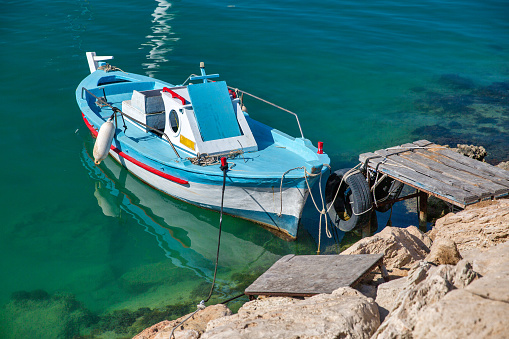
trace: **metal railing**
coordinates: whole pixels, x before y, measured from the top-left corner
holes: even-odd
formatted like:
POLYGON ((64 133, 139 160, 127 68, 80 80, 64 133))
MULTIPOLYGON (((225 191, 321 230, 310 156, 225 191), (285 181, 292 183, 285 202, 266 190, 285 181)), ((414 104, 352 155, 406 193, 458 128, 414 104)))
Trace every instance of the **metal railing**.
MULTIPOLYGON (((300 122, 297 114, 289 110, 277 105, 259 97, 245 91, 230 86, 226 86, 230 89, 240 93, 245 94, 265 103, 284 111, 291 114, 295 116, 299 129, 302 138, 305 138, 304 137, 300 122)), ((198 76, 196 74, 191 74, 182 84, 183 87, 192 77, 198 76)))
POLYGON ((291 114, 295 116, 298 125, 302 138, 304 138, 304 137, 299 119, 297 114, 289 110, 270 102, 252 94, 234 87, 227 86, 228 88, 240 93, 245 94, 265 103, 284 111, 291 114))

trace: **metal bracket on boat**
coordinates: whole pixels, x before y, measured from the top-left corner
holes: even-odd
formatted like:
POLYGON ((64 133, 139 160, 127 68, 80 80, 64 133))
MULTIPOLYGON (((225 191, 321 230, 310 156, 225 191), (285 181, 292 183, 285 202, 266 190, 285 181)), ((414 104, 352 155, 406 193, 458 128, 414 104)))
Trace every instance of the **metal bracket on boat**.
POLYGON ((192 81, 197 80, 203 80, 203 83, 207 83, 208 81, 208 79, 215 78, 219 77, 219 74, 213 74, 207 75, 205 71, 205 69, 204 62, 200 62, 200 66, 201 76, 192 76, 188 79, 192 81))

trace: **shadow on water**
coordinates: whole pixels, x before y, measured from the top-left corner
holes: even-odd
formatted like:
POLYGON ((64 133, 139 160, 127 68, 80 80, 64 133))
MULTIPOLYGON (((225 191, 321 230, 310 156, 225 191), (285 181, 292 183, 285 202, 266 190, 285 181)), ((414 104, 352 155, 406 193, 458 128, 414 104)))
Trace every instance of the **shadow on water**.
POLYGON ((410 89, 417 97, 413 103, 418 115, 434 116, 441 123, 419 127, 412 132, 419 139, 428 139, 439 144, 449 145, 454 148, 458 144, 472 144, 485 147, 488 152, 487 162, 494 164, 509 160, 509 81, 495 82, 484 86, 478 85, 472 80, 456 74, 444 74, 428 89, 422 87, 410 89))

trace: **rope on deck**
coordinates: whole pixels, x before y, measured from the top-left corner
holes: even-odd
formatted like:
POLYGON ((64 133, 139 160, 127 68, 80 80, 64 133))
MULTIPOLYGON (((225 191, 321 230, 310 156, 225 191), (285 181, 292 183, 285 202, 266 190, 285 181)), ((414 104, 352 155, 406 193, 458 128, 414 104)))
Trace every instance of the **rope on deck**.
POLYGON ((111 65, 107 63, 103 65, 97 68, 98 70, 102 70, 106 72, 116 71, 120 71, 126 74, 128 73, 119 68, 111 65))
POLYGON ((217 154, 211 155, 204 153, 198 153, 196 157, 187 157, 186 159, 190 161, 192 164, 202 166, 208 166, 215 165, 219 164, 222 157, 225 157, 229 159, 233 159, 240 155, 243 156, 244 150, 233 150, 228 152, 217 154))

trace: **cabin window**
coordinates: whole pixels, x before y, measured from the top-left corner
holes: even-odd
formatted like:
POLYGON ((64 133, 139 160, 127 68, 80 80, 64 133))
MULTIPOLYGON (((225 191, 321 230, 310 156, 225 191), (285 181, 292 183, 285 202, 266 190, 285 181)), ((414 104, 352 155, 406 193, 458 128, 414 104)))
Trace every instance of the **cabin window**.
POLYGON ((174 133, 177 133, 179 128, 179 118, 177 113, 175 110, 171 110, 169 116, 170 127, 174 133))

